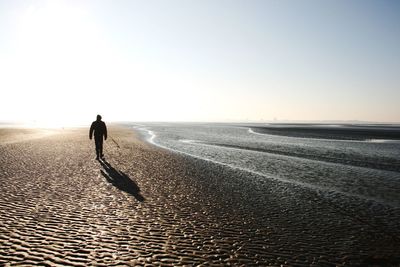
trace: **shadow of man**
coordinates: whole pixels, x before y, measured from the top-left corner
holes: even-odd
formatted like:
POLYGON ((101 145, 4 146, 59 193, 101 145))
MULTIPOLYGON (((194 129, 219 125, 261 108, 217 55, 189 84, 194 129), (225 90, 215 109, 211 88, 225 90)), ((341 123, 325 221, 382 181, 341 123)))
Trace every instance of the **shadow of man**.
POLYGON ((138 201, 142 202, 146 199, 140 194, 140 189, 136 183, 132 180, 129 177, 129 176, 122 172, 117 170, 109 163, 105 160, 101 160, 100 162, 104 170, 100 170, 102 175, 106 178, 106 180, 120 190, 126 192, 135 197, 138 201))

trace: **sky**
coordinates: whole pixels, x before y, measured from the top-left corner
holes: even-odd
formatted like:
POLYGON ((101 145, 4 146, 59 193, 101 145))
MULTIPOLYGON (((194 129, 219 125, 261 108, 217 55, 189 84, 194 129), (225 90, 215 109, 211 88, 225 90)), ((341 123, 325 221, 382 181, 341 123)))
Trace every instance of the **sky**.
POLYGON ((309 0, 300 1, 278 0, 215 0, 77 1, 0 1, 0 121, 21 121, 52 125, 63 125, 92 122, 98 113, 107 121, 208 121, 212 122, 294 120, 306 121, 341 120, 353 120, 383 122, 400 122, 400 5, 399 1, 309 0))

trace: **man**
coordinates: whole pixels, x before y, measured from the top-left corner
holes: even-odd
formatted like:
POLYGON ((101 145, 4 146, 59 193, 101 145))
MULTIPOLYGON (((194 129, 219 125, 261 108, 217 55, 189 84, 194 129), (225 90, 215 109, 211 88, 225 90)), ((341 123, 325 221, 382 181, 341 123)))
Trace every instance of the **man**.
POLYGON ((97 115, 97 119, 91 125, 89 135, 90 140, 92 139, 93 133, 94 132, 95 145, 96 151, 96 160, 99 160, 99 157, 104 158, 103 151, 103 137, 104 135, 104 140, 107 140, 107 129, 106 125, 102 120, 101 122, 102 117, 99 115, 97 115))

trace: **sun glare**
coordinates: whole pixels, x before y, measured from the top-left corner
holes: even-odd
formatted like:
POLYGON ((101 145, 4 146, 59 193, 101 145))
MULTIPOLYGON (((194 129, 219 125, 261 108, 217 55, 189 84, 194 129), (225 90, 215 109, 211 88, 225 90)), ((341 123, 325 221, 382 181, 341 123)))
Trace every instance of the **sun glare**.
POLYGON ((97 28, 83 9, 69 5, 61 1, 48 1, 45 5, 35 6, 29 6, 20 16, 17 31, 17 41, 15 47, 15 55, 9 58, 7 74, 3 83, 7 87, 11 97, 19 105, 11 107, 16 118, 22 118, 35 124, 55 127, 80 123, 83 117, 91 115, 94 111, 89 112, 90 108, 90 91, 91 81, 94 77, 93 73, 99 68, 98 57, 101 42, 97 33, 97 28))

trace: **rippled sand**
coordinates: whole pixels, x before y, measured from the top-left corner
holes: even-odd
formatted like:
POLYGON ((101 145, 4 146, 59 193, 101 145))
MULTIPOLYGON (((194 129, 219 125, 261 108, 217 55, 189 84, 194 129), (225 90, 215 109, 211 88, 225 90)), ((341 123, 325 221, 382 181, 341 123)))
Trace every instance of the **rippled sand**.
POLYGON ((340 266, 345 265, 398 266, 400 262, 400 208, 333 195, 322 194, 311 189, 267 179, 262 180, 242 172, 201 160, 171 153, 148 144, 140 139, 132 130, 110 126, 110 138, 105 143, 106 162, 95 161, 94 144, 88 140, 88 129, 71 129, 54 131, 50 134, 28 129, 21 138, 19 130, 0 129, 0 266, 60 265, 81 266, 200 265, 253 265, 340 266))

